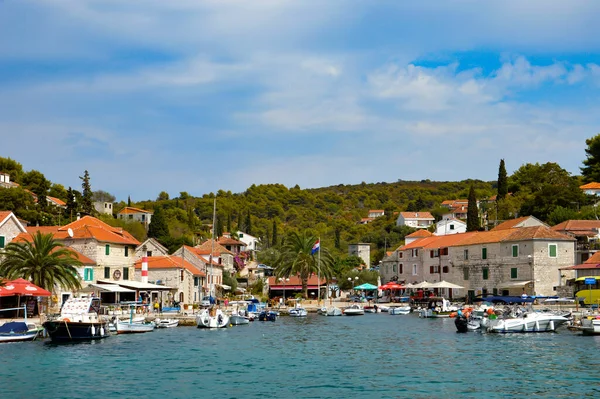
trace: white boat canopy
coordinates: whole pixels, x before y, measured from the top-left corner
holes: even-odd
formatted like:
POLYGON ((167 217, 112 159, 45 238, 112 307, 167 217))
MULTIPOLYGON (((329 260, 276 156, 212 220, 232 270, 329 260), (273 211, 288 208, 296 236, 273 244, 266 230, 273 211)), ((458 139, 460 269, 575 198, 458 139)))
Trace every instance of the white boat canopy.
POLYGON ((135 292, 135 290, 130 289, 114 284, 90 284, 85 288, 79 291, 82 292, 88 292, 99 291, 112 292, 116 293, 117 292, 121 293, 128 292, 135 292))
POLYGON ((104 285, 108 284, 117 285, 127 288, 136 290, 157 291, 169 291, 176 290, 176 288, 166 287, 168 286, 159 285, 148 283, 144 283, 139 281, 127 280, 118 282, 103 280, 99 280, 96 282, 100 285, 104 285))

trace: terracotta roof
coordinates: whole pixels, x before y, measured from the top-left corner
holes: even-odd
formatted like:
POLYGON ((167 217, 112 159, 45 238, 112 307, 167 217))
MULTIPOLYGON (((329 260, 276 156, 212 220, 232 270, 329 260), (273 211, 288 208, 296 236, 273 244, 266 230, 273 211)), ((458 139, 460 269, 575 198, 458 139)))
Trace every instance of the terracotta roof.
MULTIPOLYGON (((178 256, 167 255, 165 256, 155 256, 147 258, 148 264, 148 269, 179 269, 183 268, 187 270, 194 275, 201 276, 205 276, 207 275, 191 263, 184 259, 178 256)), ((141 269, 142 265, 142 259, 135 262, 135 269, 141 269)))
POLYGON ((84 217, 65 226, 42 226, 26 227, 27 231, 31 234, 39 231, 45 234, 52 233, 55 239, 60 240, 71 239, 93 239, 102 242, 133 245, 138 246, 140 243, 128 232, 121 228, 113 227, 96 218, 89 216, 84 217), (70 228, 73 232, 73 237, 70 237, 68 231, 70 228))
POLYGON ((10 211, 0 211, 0 223, 2 222, 12 214, 12 212, 10 211))
MULTIPOLYGON (((185 245, 182 247, 185 249, 193 255, 197 257, 199 260, 208 265, 212 264, 214 266, 221 267, 225 267, 221 264, 220 264, 214 260, 211 261, 213 262, 209 262, 205 257, 210 255, 210 248, 208 251, 200 250, 196 247, 192 247, 185 245)), ((220 255, 215 252, 212 257, 217 257, 220 255)), ((229 251, 226 252, 230 253, 229 251)))
POLYGON ((420 229, 406 236, 408 238, 420 238, 429 237, 433 236, 433 234, 427 230, 425 229, 420 229))
POLYGON ((384 210, 369 210, 369 213, 384 213, 384 210))
POLYGON ((245 243, 234 239, 229 237, 225 237, 223 236, 219 238, 217 242, 221 245, 232 245, 243 246, 247 245, 245 243))
POLYGON ((531 216, 526 216, 509 220, 508 220, 498 225, 492 229, 492 231, 497 230, 511 229, 520 223, 528 219, 531 216))
POLYGON ((595 252, 591 257, 587 259, 584 263, 592 263, 597 264, 595 263, 600 263, 600 252, 595 252))
POLYGON ((576 236, 594 236, 598 235, 598 229, 600 229, 600 220, 569 220, 551 227, 552 230, 557 231, 567 232, 572 234, 576 236))
POLYGON ((579 186, 580 189, 600 189, 600 183, 594 182, 592 182, 587 184, 579 186))
POLYGON ((600 269, 600 264, 596 263, 586 263, 582 264, 559 268, 559 270, 577 270, 600 269))
MULTIPOLYGON (((89 266, 96 265, 96 262, 78 251, 70 247, 64 246, 63 248, 67 249, 70 252, 83 264, 81 265, 89 266)), ((33 234, 36 232, 31 233, 27 232, 28 233, 21 233, 14 238, 13 242, 32 242, 33 238, 33 234)), ((53 227, 52 225, 48 227, 53 227)), ((47 234, 46 232, 42 234, 47 234)), ((57 250, 58 248, 54 249, 57 250)))
POLYGON ((57 205, 62 206, 66 206, 66 202, 58 198, 49 196, 46 196, 47 200, 49 200, 57 205))
POLYGON ((574 241, 575 239, 566 235, 554 231, 544 226, 535 226, 531 227, 527 227, 501 230, 493 230, 485 232, 478 232, 471 237, 459 243, 455 244, 460 246, 503 242, 519 241, 538 239, 553 240, 574 241))
POLYGON ((152 212, 137 208, 133 207, 126 207, 117 213, 120 214, 132 214, 141 213, 148 214, 152 214, 152 212))
POLYGON ((216 241, 213 249, 212 243, 213 239, 210 239, 195 247, 194 248, 198 254, 203 255, 210 255, 212 248, 213 250, 213 256, 219 256, 224 253, 233 255, 233 253, 228 250, 216 241))
POLYGON ((434 218, 430 212, 400 212, 401 215, 406 219, 430 219, 434 220, 434 218))

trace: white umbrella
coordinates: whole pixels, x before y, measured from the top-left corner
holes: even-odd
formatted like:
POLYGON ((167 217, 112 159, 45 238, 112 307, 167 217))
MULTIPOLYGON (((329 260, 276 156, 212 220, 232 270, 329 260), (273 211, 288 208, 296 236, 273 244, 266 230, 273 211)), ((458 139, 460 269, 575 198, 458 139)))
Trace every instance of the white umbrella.
POLYGON ((428 288, 440 288, 457 289, 461 289, 465 287, 463 287, 458 285, 442 280, 442 281, 435 283, 429 285, 428 288))
MULTIPOLYGON (((411 289, 412 288, 420 289, 427 288, 431 288, 432 286, 432 284, 427 282, 428 281, 425 281, 412 285, 411 289)), ((407 287, 408 289, 408 286, 407 287)))

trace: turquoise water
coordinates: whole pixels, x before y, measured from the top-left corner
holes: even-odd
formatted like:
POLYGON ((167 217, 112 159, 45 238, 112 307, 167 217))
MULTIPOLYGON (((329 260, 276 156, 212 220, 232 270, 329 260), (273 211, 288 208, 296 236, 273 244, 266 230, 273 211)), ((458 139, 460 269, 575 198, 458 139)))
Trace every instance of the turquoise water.
POLYGON ((557 333, 498 335, 475 333, 457 334, 452 319, 420 319, 414 315, 391 316, 384 313, 353 317, 326 317, 311 315, 305 319, 284 317, 273 323, 254 322, 249 325, 217 330, 205 330, 189 327, 159 330, 149 334, 113 336, 100 342, 62 345, 45 342, 0 344, 0 377, 2 398, 63 398, 112 397, 131 398, 260 398, 283 397, 308 398, 429 398, 480 397, 493 398, 522 397, 537 398, 600 397, 600 337, 584 337, 563 328, 557 333))

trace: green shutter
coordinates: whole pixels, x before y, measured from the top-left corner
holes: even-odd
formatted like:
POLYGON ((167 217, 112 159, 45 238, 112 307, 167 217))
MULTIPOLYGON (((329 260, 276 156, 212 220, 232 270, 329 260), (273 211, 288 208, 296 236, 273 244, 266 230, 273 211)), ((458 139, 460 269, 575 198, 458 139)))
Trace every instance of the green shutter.
POLYGON ((511 268, 511 279, 515 279, 518 278, 518 269, 516 268, 511 268))
POLYGON ((487 259, 487 248, 482 248, 482 259, 487 259))
POLYGON ((105 246, 105 255, 110 255, 110 246, 111 245, 107 244, 105 246))
POLYGON ((518 245, 513 245, 512 248, 512 257, 518 257, 518 245))
POLYGON ((110 267, 105 267, 104 270, 104 278, 106 279, 110 279, 110 267))
POLYGON ((0 248, 4 248, 5 246, 5 238, 4 236, 0 236, 0 248))
POLYGON ((124 251, 124 256, 127 257, 128 257, 128 251, 129 253, 128 249, 128 248, 129 247, 125 246, 124 251))
POLYGON ((123 270, 123 280, 129 280, 129 269, 128 267, 124 267, 123 270))
POLYGON ((483 268, 483 279, 486 280, 488 279, 489 275, 489 269, 487 268, 483 268))
POLYGON ((556 244, 550 244, 549 247, 549 256, 552 257, 556 257, 557 255, 557 248, 556 244))
POLYGON ((92 268, 90 268, 90 281, 93 281, 94 279, 94 269, 92 268))
POLYGON ((464 280, 469 280, 469 270, 468 268, 464 268, 463 271, 464 276, 464 280))

